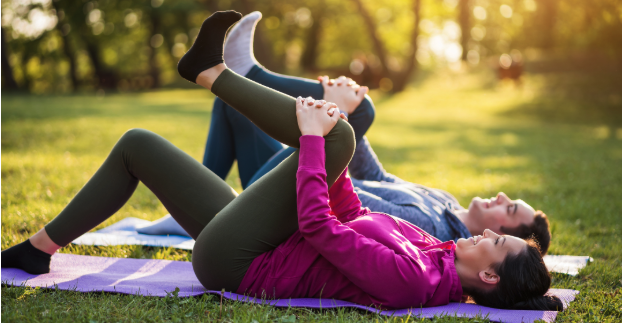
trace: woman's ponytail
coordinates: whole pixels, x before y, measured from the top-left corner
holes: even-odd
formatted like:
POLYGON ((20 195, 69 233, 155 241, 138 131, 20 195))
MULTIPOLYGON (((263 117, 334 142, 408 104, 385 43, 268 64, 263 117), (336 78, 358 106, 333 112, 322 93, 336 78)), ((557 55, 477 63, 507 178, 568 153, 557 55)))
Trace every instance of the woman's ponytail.
POLYGON ((477 304, 494 308, 511 309, 540 310, 550 310, 563 311, 563 304, 557 296, 545 295, 547 293, 551 283, 551 277, 543 261, 538 244, 534 239, 526 239, 527 245, 524 250, 517 254, 508 254, 504 261, 495 266, 495 270, 501 279, 495 288, 489 291, 474 289, 464 290, 477 304))
POLYGON ((556 296, 552 295, 545 295, 543 296, 537 296, 521 302, 514 304, 513 309, 528 310, 533 310, 556 311, 563 311, 563 304, 560 298, 556 296))

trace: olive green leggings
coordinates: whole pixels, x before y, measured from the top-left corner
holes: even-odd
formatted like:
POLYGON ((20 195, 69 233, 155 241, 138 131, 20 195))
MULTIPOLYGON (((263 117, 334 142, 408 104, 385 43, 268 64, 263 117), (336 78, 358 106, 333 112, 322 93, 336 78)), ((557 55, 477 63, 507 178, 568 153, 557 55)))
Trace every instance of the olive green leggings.
MULTIPOLYGON (((221 179, 193 158, 160 136, 147 130, 133 129, 123 135, 99 169, 62 212, 45 227, 47 233, 56 244, 63 246, 103 222, 121 208, 133 193, 139 181, 143 182, 158 198, 174 218, 196 241, 192 256, 193 268, 200 282, 208 289, 236 291, 251 263, 258 256, 275 248, 298 230, 296 194, 296 175, 299 153, 295 153, 239 195, 221 179)), ((213 84, 212 92, 247 117, 261 129, 277 140, 290 146, 299 147, 299 132, 295 111, 295 99, 240 76, 226 69, 213 84)), ((353 155, 355 145, 353 129, 346 122, 341 119, 325 138, 327 182, 330 186, 344 170, 353 155)))

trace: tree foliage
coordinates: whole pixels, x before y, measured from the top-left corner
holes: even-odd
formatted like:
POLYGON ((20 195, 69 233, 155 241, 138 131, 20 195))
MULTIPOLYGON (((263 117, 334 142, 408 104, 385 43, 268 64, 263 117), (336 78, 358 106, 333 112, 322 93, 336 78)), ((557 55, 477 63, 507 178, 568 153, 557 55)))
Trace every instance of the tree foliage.
POLYGON ((185 84, 177 75, 175 67, 178 60, 192 43, 204 18, 216 10, 235 9, 245 14, 258 9, 264 15, 258 27, 255 42, 255 53, 261 63, 275 71, 295 74, 316 73, 345 74, 364 84, 390 91, 400 91, 419 66, 430 68, 446 65, 465 64, 478 65, 488 59, 493 61, 506 52, 514 58, 525 52, 598 53, 612 56, 622 54, 622 4, 616 0, 380 0, 267 0, 259 2, 248 0, 93 0, 2 0, 2 25, 6 43, 3 47, 3 87, 8 89, 17 84, 21 89, 37 93, 68 92, 75 90, 109 90, 130 91, 166 86, 181 86, 185 84))

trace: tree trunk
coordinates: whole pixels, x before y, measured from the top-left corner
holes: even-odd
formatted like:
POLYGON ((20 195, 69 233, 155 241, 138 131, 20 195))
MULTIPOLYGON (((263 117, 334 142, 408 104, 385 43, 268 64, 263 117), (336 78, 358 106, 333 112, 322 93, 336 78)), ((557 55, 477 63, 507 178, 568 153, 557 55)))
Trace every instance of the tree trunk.
POLYGON ((91 28, 86 24, 87 14, 82 10, 76 10, 74 14, 74 20, 81 15, 80 23, 75 25, 75 27, 80 29, 75 31, 79 33, 80 40, 81 39, 85 46, 86 52, 89 57, 92 64, 97 82, 97 87, 101 89, 112 89, 116 88, 117 80, 116 75, 114 71, 106 70, 101 61, 100 52, 99 40, 95 39, 91 34, 91 28))
POLYGON ((375 51, 380 61, 383 71, 383 76, 390 78, 393 84, 391 92, 396 93, 404 90, 410 78, 415 71, 417 66, 416 58, 417 44, 417 40, 419 33, 420 12, 421 4, 421 0, 412 0, 413 12, 415 17, 410 39, 412 50, 409 54, 406 61, 407 65, 401 72, 393 72, 388 68, 387 63, 388 54, 384 45, 376 33, 377 28, 373 19, 363 5, 362 0, 353 0, 357 6, 360 14, 364 21, 367 27, 369 36, 373 43, 375 51))
POLYGON ((554 42, 555 36, 554 34, 557 17, 558 5, 558 0, 543 0, 538 2, 538 7, 537 7, 539 19, 539 24, 540 30, 537 30, 537 32, 540 36, 540 47, 545 49, 549 49, 554 46, 554 42))
POLYGON ((390 76, 390 71, 387 65, 387 52, 382 42, 376 33, 377 28, 375 23, 373 19, 364 6, 361 0, 353 0, 357 7, 362 18, 367 27, 368 35, 372 41, 377 55, 380 61, 383 71, 384 76, 390 76))
MULTIPOLYGON (((321 30, 322 31, 319 17, 324 17, 324 11, 320 10, 315 16, 313 20, 313 25, 309 28, 306 39, 305 44, 305 49, 302 55, 301 60, 301 65, 303 69, 310 71, 316 71, 316 59, 318 55, 318 51, 321 34, 321 30)), ((320 4, 320 7, 323 8, 323 4, 320 4)))
MULTIPOLYGON (((76 61, 75 54, 71 47, 69 36, 68 34, 63 36, 63 49, 66 56, 69 62, 69 72, 72 84, 72 90, 74 91, 79 87, 79 82, 77 78, 76 67, 76 61)), ((62 31, 61 32, 62 35, 62 31)))
POLYGON ((9 63, 7 49, 7 45, 5 37, 5 32, 4 28, 1 28, 1 60, 2 76, 4 80, 3 84, 7 90, 17 90, 18 86, 14 78, 13 73, 12 67, 9 63))
POLYGON ((467 59, 467 50, 470 33, 471 26, 470 25, 470 5, 469 0, 459 0, 459 15, 458 19, 461 30, 461 38, 462 54, 461 59, 466 62, 467 59))
POLYGON ((85 40, 87 53, 91 61, 96 75, 98 79, 97 87, 104 89, 111 89, 115 88, 117 83, 116 76, 113 72, 104 70, 100 60, 99 47, 95 44, 89 41, 90 40, 85 40))
MULTIPOLYGON (((63 51, 69 62, 69 72, 72 85, 71 86, 72 91, 75 91, 78 87, 79 83, 77 79, 75 51, 71 47, 69 36, 70 31, 65 35, 62 30, 62 22, 65 17, 61 14, 61 10, 64 10, 64 8, 60 8, 57 1, 51 1, 51 3, 56 12, 58 20, 55 29, 59 32, 62 37, 63 51)), ((72 26, 69 24, 70 28, 72 26)))
MULTIPOLYGON (((150 52, 149 63, 150 68, 149 71, 149 75, 151 76, 152 80, 151 88, 156 88, 160 87, 160 71, 158 67, 157 58, 157 49, 152 47, 150 52)), ((159 14, 156 10, 152 10, 150 14, 151 24, 151 32, 149 36, 148 44, 151 44, 151 39, 157 34, 160 29, 160 18, 159 14)))
POLYGON ((406 86, 412 75, 416 70, 417 66, 416 55, 418 48, 417 39, 419 35, 420 10, 421 6, 421 0, 413 0, 413 8, 412 9, 415 16, 411 33, 410 41, 411 45, 411 51, 408 56, 406 68, 400 73, 394 77, 393 83, 393 87, 392 92, 396 93, 402 91, 406 86))

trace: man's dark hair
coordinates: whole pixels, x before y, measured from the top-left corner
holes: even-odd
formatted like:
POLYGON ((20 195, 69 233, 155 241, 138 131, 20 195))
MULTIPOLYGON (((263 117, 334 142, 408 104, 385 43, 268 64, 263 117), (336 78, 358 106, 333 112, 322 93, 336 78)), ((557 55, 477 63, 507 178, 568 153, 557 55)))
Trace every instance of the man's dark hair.
POLYGON ((499 277, 499 281, 493 290, 484 290, 473 288, 464 290, 477 304, 490 307, 504 309, 541 310, 552 311, 563 311, 563 304, 561 299, 553 295, 546 295, 551 283, 550 275, 543 261, 541 252, 536 241, 528 238, 526 247, 517 254, 508 254, 502 262, 494 265, 495 271, 499 277))
POLYGON ((524 239, 531 237, 533 237, 538 243, 543 256, 547 254, 550 243, 551 237, 549 222, 547 216, 540 209, 534 213, 534 222, 530 225, 522 224, 514 228, 507 228, 502 226, 501 229, 504 233, 524 239))

